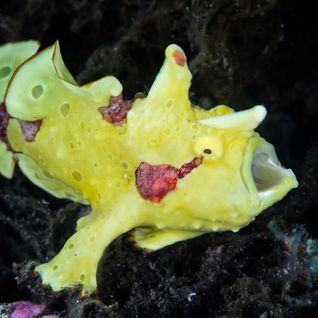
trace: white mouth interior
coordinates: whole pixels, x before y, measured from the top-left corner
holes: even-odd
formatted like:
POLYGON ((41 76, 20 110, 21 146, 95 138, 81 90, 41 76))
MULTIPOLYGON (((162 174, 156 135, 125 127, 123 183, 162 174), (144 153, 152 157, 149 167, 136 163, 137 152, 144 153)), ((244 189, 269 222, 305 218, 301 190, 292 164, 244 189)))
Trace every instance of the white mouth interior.
POLYGON ((259 149, 254 152, 251 166, 252 176, 257 190, 262 200, 269 196, 274 189, 274 187, 282 183, 288 175, 288 169, 282 167, 276 156, 276 154, 272 151, 267 151, 270 149, 259 149))

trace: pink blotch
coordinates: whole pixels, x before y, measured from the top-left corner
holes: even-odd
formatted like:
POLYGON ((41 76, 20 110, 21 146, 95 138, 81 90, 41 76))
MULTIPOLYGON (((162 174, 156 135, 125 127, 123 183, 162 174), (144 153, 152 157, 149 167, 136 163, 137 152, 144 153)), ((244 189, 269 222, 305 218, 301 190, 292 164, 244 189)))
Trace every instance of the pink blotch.
POLYGON ((180 50, 176 50, 173 54, 173 56, 175 60, 176 63, 180 66, 184 66, 186 62, 186 58, 185 54, 181 51, 180 50))
POLYGON ((175 189, 177 183, 178 169, 172 166, 166 164, 158 165, 151 165, 143 161, 139 166, 136 171, 136 185, 138 190, 140 194, 144 199, 149 200, 155 203, 159 203, 163 198, 166 194, 175 189))
POLYGON ((136 186, 138 191, 142 198, 151 201, 155 203, 159 203, 168 193, 172 191, 176 188, 178 179, 184 178, 188 174, 195 168, 199 166, 202 162, 202 157, 196 157, 191 161, 182 165, 180 169, 167 164, 156 165, 152 165, 145 162, 142 162, 136 170, 136 186))
POLYGON ((32 142, 35 140, 36 136, 39 131, 42 124, 42 120, 30 121, 19 120, 20 125, 23 133, 24 140, 28 142, 32 142))
POLYGON ((188 174, 195 168, 197 167, 202 163, 203 159, 202 157, 196 157, 191 161, 182 165, 178 172, 178 177, 179 179, 183 178, 188 174))
POLYGON ((6 111, 5 105, 6 104, 2 103, 0 105, 0 140, 7 144, 7 145, 9 149, 9 143, 7 135, 7 128, 9 121, 10 118, 7 112, 6 111))
POLYGON ((132 106, 132 102, 123 100, 122 94, 118 96, 112 97, 111 98, 108 106, 104 106, 99 108, 99 112, 100 112, 104 120, 110 123, 117 124, 121 124, 125 122, 127 117, 128 112, 131 108, 132 106))

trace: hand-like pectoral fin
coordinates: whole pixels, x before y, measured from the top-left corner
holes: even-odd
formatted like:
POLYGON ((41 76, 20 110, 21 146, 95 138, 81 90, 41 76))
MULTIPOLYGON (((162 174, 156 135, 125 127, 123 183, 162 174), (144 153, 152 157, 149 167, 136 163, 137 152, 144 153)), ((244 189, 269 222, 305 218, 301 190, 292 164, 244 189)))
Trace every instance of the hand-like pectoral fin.
POLYGON ((110 243, 120 235, 130 229, 128 222, 124 223, 125 215, 117 211, 105 218, 105 207, 96 207, 89 215, 82 219, 77 229, 77 232, 72 235, 65 244, 61 251, 49 262, 38 266, 35 269, 42 277, 43 284, 49 285, 54 291, 58 291, 64 288, 73 287, 81 284, 83 289, 83 294, 90 294, 97 288, 96 274, 99 261, 104 251, 110 243), (100 209, 104 209, 103 214, 100 209))
POLYGON ((137 247, 142 248, 149 251, 155 251, 167 246, 171 245, 177 242, 197 237, 206 233, 204 232, 191 231, 175 230, 161 230, 151 227, 139 227, 130 232, 131 240, 135 243, 137 247))
POLYGON ((50 262, 37 266, 35 269, 41 276, 43 284, 48 285, 55 291, 59 291, 64 288, 72 287, 80 285, 83 285, 83 294, 90 294, 97 288, 96 275, 98 263, 107 244, 100 241, 99 233, 94 226, 87 226, 74 234, 65 244, 63 248, 50 262))

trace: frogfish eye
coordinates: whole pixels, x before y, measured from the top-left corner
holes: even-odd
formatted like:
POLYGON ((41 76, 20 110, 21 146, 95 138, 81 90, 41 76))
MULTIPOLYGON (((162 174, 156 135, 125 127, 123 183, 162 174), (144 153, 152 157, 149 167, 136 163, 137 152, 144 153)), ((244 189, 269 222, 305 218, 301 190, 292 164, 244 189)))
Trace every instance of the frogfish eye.
POLYGON ((203 157, 205 161, 213 161, 220 158, 222 156, 223 152, 223 146, 220 140, 214 137, 208 136, 202 136, 197 139, 194 145, 194 150, 197 156, 201 156, 203 157))

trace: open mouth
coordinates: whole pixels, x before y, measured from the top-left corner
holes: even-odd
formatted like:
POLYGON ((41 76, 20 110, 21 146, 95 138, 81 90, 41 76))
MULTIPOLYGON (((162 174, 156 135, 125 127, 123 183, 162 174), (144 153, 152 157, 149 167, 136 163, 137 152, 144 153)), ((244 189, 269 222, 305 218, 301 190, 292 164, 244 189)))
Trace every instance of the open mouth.
POLYGON ((291 189, 297 187, 298 183, 293 171, 282 166, 277 158, 275 150, 273 146, 260 137, 251 138, 247 145, 244 159, 245 159, 241 169, 242 178, 249 194, 251 210, 257 214, 264 210, 283 198, 291 189))
POLYGON ((251 166, 252 177, 256 188, 258 193, 261 200, 268 198, 276 188, 282 184, 286 180, 290 178, 291 174, 291 170, 286 168, 282 167, 275 153, 271 148, 265 147, 263 147, 256 149, 253 155, 251 166))

